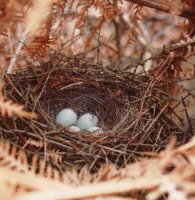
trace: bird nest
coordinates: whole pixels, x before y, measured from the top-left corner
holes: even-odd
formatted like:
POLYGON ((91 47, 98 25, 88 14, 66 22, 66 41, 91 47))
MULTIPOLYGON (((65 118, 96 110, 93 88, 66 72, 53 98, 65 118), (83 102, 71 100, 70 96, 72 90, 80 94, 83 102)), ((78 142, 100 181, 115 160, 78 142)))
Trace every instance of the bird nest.
POLYGON ((5 75, 5 95, 14 101, 22 103, 27 111, 33 111, 38 114, 38 119, 28 120, 24 119, 1 117, 0 122, 1 137, 19 146, 24 148, 28 155, 37 154, 44 158, 58 168, 62 169, 76 167, 78 170, 87 164, 92 171, 97 171, 101 164, 114 163, 120 166, 125 166, 127 163, 135 161, 139 158, 144 156, 149 152, 156 152, 164 148, 170 141, 173 136, 176 136, 178 144, 184 143, 184 134, 172 122, 166 113, 170 96, 162 88, 169 82, 154 81, 154 77, 147 75, 137 75, 134 73, 117 70, 113 70, 112 67, 104 68, 97 64, 91 64, 90 61, 79 56, 72 58, 59 54, 53 56, 50 61, 38 66, 20 70, 14 75, 5 75), (87 132, 73 133, 55 123, 55 116, 62 108, 71 108, 79 115, 88 112, 95 114, 99 120, 99 125, 103 128, 104 132, 100 134, 95 134, 87 132))

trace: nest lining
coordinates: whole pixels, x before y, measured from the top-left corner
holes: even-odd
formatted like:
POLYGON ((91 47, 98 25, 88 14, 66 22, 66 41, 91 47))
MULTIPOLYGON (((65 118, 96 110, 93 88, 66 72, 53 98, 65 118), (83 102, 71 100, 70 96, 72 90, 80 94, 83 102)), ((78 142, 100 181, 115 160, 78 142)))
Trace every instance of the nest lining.
POLYGON ((184 134, 171 123, 169 118, 161 110, 167 103, 169 96, 158 88, 162 88, 162 83, 156 82, 150 89, 152 78, 146 75, 141 77, 129 72, 123 72, 110 69, 105 69, 98 65, 89 62, 77 57, 73 58, 54 56, 49 62, 37 67, 30 67, 27 69, 18 71, 16 75, 11 76, 5 75, 5 94, 10 98, 25 105, 26 109, 30 111, 34 110, 38 115, 40 119, 29 121, 22 119, 8 119, 4 117, 0 118, 2 138, 7 139, 22 147, 25 146, 25 150, 31 154, 37 153, 41 156, 46 156, 44 144, 38 148, 28 143, 29 137, 35 141, 39 141, 47 143, 47 152, 57 152, 62 158, 62 163, 60 164, 48 156, 48 161, 61 168, 76 167, 80 168, 87 164, 93 170, 98 169, 102 163, 114 163, 118 165, 123 166, 131 161, 135 161, 147 151, 156 152, 164 148, 173 136, 177 136, 178 140, 178 144, 183 143, 184 134), (71 133, 67 130, 56 125, 54 121, 56 115, 62 108, 72 108, 80 115, 87 112, 90 112, 98 116, 101 127, 106 131, 102 134, 96 135, 89 133, 71 133), (164 98, 159 104, 158 95, 164 98))

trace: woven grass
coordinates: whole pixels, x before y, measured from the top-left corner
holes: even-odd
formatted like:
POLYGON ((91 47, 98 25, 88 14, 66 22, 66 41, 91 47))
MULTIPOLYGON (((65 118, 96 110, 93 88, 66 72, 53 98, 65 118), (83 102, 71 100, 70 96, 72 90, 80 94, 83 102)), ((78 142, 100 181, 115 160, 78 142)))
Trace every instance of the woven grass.
POLYGON ((87 164, 92 171, 96 171, 103 164, 114 163, 119 166, 124 166, 128 163, 136 161, 141 157, 146 156, 149 151, 155 153, 165 148, 173 137, 177 137, 177 145, 181 144, 188 140, 191 136, 183 133, 170 119, 167 113, 170 97, 168 93, 169 83, 167 80, 159 81, 153 77, 146 74, 140 75, 126 71, 114 70, 112 67, 104 68, 97 64, 92 64, 82 56, 77 56, 73 58, 58 54, 52 56, 49 62, 44 62, 39 66, 30 66, 26 69, 20 70, 14 75, 5 75, 5 92, 6 96, 14 101, 23 103, 27 111, 34 111, 38 114, 39 118, 31 121, 23 119, 0 117, 0 124, 1 138, 7 139, 18 146, 23 147, 29 156, 36 154, 46 159, 61 170, 69 168, 75 168, 80 169, 87 164), (101 128, 105 131, 99 135, 86 132, 76 133, 72 133, 65 129, 55 124, 55 116, 62 108, 73 108, 79 115, 86 112, 90 112, 98 116, 101 128), (167 88, 165 91, 161 88, 167 88))

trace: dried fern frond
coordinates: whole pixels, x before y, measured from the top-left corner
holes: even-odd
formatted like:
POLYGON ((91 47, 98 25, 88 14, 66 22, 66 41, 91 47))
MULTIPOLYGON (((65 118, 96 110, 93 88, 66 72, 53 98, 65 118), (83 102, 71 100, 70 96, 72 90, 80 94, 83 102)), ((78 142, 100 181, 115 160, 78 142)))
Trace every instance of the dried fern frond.
POLYGON ((110 1, 94 0, 92 1, 91 2, 91 3, 95 8, 100 10, 103 15, 104 18, 107 19, 113 20, 117 15, 118 11, 118 8, 115 6, 118 4, 111 4, 110 1))
POLYGON ((92 1, 84 0, 79 0, 77 4, 78 12, 78 16, 82 17, 81 18, 78 22, 85 21, 84 18, 87 13, 89 10, 89 8, 94 7, 95 9, 100 11, 101 15, 104 19, 112 20, 117 16, 118 10, 118 9, 114 3, 113 5, 110 1, 106 0, 105 1, 99 0, 90 0, 92 1))
POLYGON ((9 193, 8 194, 12 193, 12 199, 22 199, 23 196, 28 194, 30 190, 32 193, 33 191, 48 190, 48 191, 53 189, 54 188, 65 188, 68 186, 67 185, 60 181, 50 179, 47 177, 42 176, 44 175, 38 175, 29 170, 25 173, 20 173, 8 168, 4 167, 0 167, 0 182, 1 188, 6 188, 9 193))
MULTIPOLYGON (((48 36, 51 25, 52 4, 52 0, 38 1, 40 0, 34 0, 26 15, 24 25, 24 29, 20 42, 17 47, 15 53, 14 57, 11 60, 9 66, 7 70, 7 73, 12 73, 12 70, 17 58, 25 44, 28 47, 34 43, 43 45, 44 43, 48 42, 49 38, 48 36)), ((38 48, 33 49, 38 51, 38 48)))
POLYGON ((14 170, 19 172, 23 172, 27 171, 29 167, 28 166, 27 157, 23 150, 20 150, 15 147, 17 146, 14 146, 7 142, 3 141, 1 141, 0 144, 0 167, 6 167, 6 168, 14 170))
MULTIPOLYGON (((124 196, 130 197, 136 195, 141 198, 141 191, 145 193, 145 199, 150 200, 161 199, 165 195, 167 195, 167 199, 171 200, 174 199, 194 199, 194 188, 195 184, 194 179, 194 170, 195 142, 194 138, 191 142, 177 149, 173 149, 174 142, 170 144, 164 152, 162 152, 155 157, 150 159, 144 159, 136 163, 129 165, 122 169, 118 169, 113 165, 108 165, 101 169, 94 175, 90 174, 86 168, 79 173, 74 171, 64 174, 66 182, 71 179, 72 181, 65 187, 57 185, 51 191, 49 187, 42 188, 19 196, 21 200, 33 200, 38 199, 42 200, 73 199, 78 199, 82 200, 87 198, 93 200, 100 198, 109 197, 113 200, 115 196, 123 198, 124 196)), ((48 181, 47 185, 52 184, 52 182, 48 181)))
MULTIPOLYGON (((48 158, 52 160, 57 163, 61 163, 62 161, 62 155, 58 155, 60 154, 59 150, 53 149, 45 151, 45 155, 47 159, 48 158)), ((23 149, 25 149, 27 145, 30 145, 35 147, 38 148, 48 147, 48 144, 47 143, 40 140, 35 140, 31 138, 27 139, 27 140, 24 146, 23 145, 23 149)))
POLYGON ((141 13, 142 7, 136 5, 132 5, 130 12, 131 12, 130 21, 130 30, 128 36, 128 43, 132 43, 135 39, 141 35, 141 29, 139 23, 138 23, 141 19, 141 13))
POLYGON ((24 194, 28 191, 38 190, 42 188, 42 189, 60 187, 65 187, 64 183, 60 182, 60 173, 48 165, 46 166, 44 161, 39 159, 36 155, 33 156, 31 165, 29 165, 26 153, 22 150, 11 144, 5 141, 0 141, 0 193, 1 199, 5 194, 5 199, 16 199, 21 193, 24 194), (4 191, 1 191, 2 187, 4 191), (12 198, 7 197, 12 196, 12 198))
POLYGON ((49 157, 57 163, 61 163, 62 161, 62 156, 58 154, 60 153, 59 150, 52 149, 54 150, 50 151, 47 151, 47 156, 49 157))
POLYGON ((28 145, 34 146, 38 148, 40 148, 44 146, 44 142, 40 140, 35 140, 31 138, 29 138, 26 142, 24 146, 22 147, 24 148, 28 145))
POLYGON ((17 13, 19 13, 22 9, 22 4, 18 3, 19 2, 14 0, 10 0, 4 1, 5 0, 0 0, 0 25, 1 23, 0 30, 1 35, 7 28, 9 24, 13 23, 13 20, 15 20, 17 16, 16 12, 17 13))
POLYGON ((74 34, 72 35, 73 39, 78 34, 81 36, 78 43, 82 50, 81 51, 88 49, 92 49, 95 47, 93 46, 97 44, 97 37, 99 41, 99 39, 102 26, 105 23, 110 23, 112 22, 118 17, 119 11, 118 1, 114 1, 118 3, 116 3, 106 0, 105 1, 99 0, 90 0, 92 1, 85 0, 81 0, 77 1, 69 1, 67 12, 68 14, 71 10, 75 25, 74 26, 74 34))
POLYGON ((33 161, 29 167, 25 167, 27 162, 22 163, 20 159, 21 152, 14 147, 10 147, 9 144, 2 142, 0 146, 1 160, 12 160, 12 163, 17 163, 17 165, 3 164, 0 161, 0 188, 4 188, 4 193, 1 194, 9 197, 11 192, 13 199, 21 200, 30 200, 38 199, 43 200, 72 199, 89 199, 94 200, 98 198, 102 198, 115 199, 116 194, 119 199, 121 198, 135 196, 140 197, 141 193, 144 191, 146 199, 151 200, 159 199, 163 198, 163 195, 167 195, 167 199, 194 199, 194 189, 195 183, 194 179, 195 167, 194 163, 195 151, 195 139, 193 138, 190 142, 178 148, 174 148, 174 141, 162 152, 149 159, 142 159, 136 163, 130 164, 121 169, 117 169, 115 165, 105 165, 96 174, 91 174, 86 166, 79 172, 75 170, 65 172, 61 174, 50 166, 46 166, 44 162, 40 161, 37 156, 32 157, 33 161), (19 157, 16 157, 18 151, 19 157), (5 153, 2 152, 5 148, 5 153))
POLYGON ((25 106, 21 105, 14 103, 10 100, 5 100, 2 96, 0 99, 0 112, 2 116, 6 116, 10 117, 14 115, 15 115, 21 118, 25 118, 30 119, 35 118, 38 116, 34 113, 28 112, 24 110, 24 107, 25 106))

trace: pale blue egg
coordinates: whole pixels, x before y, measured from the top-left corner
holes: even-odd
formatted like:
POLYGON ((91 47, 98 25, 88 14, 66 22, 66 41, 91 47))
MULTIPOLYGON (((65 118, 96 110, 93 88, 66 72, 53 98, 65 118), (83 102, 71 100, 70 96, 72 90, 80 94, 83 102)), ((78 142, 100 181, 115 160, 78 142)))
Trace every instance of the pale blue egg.
POLYGON ((86 130, 91 127, 97 126, 98 120, 98 118, 94 115, 90 113, 85 113, 87 114, 84 114, 81 116, 79 118, 76 125, 80 128, 84 130, 86 130))
POLYGON ((71 109, 67 108, 62 110, 57 114, 56 119, 56 123, 61 125, 65 127, 67 127, 71 125, 76 124, 77 120, 77 114, 71 109))

